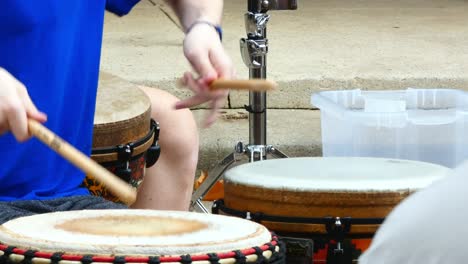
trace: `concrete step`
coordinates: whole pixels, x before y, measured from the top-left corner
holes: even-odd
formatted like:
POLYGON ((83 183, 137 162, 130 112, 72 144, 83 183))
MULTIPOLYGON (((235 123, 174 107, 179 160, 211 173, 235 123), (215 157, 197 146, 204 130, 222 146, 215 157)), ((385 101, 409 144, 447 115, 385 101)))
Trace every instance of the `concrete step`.
MULTIPOLYGON (((411 87, 447 87, 464 89, 468 87, 468 30, 467 1, 451 0, 442 1, 430 0, 399 1, 377 0, 359 0, 307 1, 299 1, 299 9, 295 11, 270 11, 271 17, 268 27, 269 48, 267 73, 269 78, 280 83, 280 90, 268 97, 269 106, 276 108, 310 108, 309 98, 311 93, 324 90, 359 88, 368 89, 391 89, 411 87)), ((162 0, 142 1, 128 16, 121 18, 106 14, 102 59, 102 69, 139 84, 160 87, 182 97, 190 95, 187 91, 175 89, 175 80, 190 68, 182 53, 183 33, 171 19, 176 18, 162 0)), ((225 0, 224 31, 224 44, 234 63, 239 78, 248 78, 248 71, 241 58, 238 39, 245 37, 244 20, 247 4, 245 0, 225 0)), ((247 101, 247 93, 231 93, 230 105, 235 108, 242 107, 247 101)))
MULTIPOLYGON (((433 0, 393 1, 383 0, 319 0, 315 1, 301 0, 297 11, 272 11, 268 28, 269 48, 267 73, 269 78, 280 83, 279 91, 268 94, 268 106, 275 109, 268 110, 268 142, 291 156, 320 156, 320 129, 319 112, 311 110, 310 99, 311 94, 319 91, 358 88, 367 89, 394 89, 410 87, 426 88, 443 87, 468 89, 468 28, 468 1, 452 0, 439 1, 433 0)), ((142 0, 128 16, 121 18, 106 14, 101 69, 135 83, 164 89, 182 98, 189 96, 191 92, 175 88, 176 79, 190 68, 182 53, 183 34, 174 19, 174 15, 162 0, 142 0)), ((201 131, 200 169, 210 169, 226 155, 230 153, 237 141, 248 142, 248 122, 245 111, 241 109, 248 101, 248 93, 231 92, 229 105, 226 101, 226 112, 212 128, 201 131)), ((239 47, 239 39, 246 36, 244 24, 244 14, 247 8, 247 0, 226 0, 223 24, 225 48, 232 58, 239 78, 248 79, 248 71, 241 58, 239 47)), ((203 117, 204 109, 194 110, 197 119, 203 117)))
MULTIPOLYGON (((291 157, 306 156, 321 156, 320 112, 315 110, 279 109, 267 109, 267 144, 272 145, 284 153, 291 157)), ((249 128, 248 115, 246 111, 242 109, 224 110, 224 112, 213 126, 207 129, 200 129, 200 143, 199 168, 205 170, 209 170, 216 166, 223 158, 233 152, 235 144, 240 141, 245 144, 249 144, 249 128)), ((200 124, 207 111, 202 109, 194 111, 194 115, 200 124)))

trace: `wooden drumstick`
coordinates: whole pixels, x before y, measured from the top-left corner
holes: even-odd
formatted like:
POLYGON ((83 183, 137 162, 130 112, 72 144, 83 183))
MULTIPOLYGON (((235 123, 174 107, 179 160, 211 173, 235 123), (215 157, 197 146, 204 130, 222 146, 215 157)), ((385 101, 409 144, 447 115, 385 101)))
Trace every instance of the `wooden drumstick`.
MULTIPOLYGON (((234 79, 231 80, 227 79, 217 79, 210 83, 210 90, 226 89, 237 90, 244 90, 260 92, 265 91, 272 91, 276 89, 277 85, 275 82, 269 80, 261 79, 236 80, 234 79)), ((176 83, 176 86, 180 88, 186 86, 183 79, 179 79, 176 83)))
POLYGON ((70 162, 83 171, 89 176, 104 184, 106 188, 122 201, 128 205, 130 205, 134 203, 136 199, 137 193, 135 189, 90 158, 68 143, 51 131, 35 120, 29 119, 28 122, 30 133, 70 162))
POLYGON ((232 79, 231 80, 225 79, 218 79, 213 81, 210 85, 211 90, 221 89, 244 90, 260 92, 265 91, 270 91, 274 90, 278 85, 274 82, 269 80, 261 79, 238 80, 232 79))

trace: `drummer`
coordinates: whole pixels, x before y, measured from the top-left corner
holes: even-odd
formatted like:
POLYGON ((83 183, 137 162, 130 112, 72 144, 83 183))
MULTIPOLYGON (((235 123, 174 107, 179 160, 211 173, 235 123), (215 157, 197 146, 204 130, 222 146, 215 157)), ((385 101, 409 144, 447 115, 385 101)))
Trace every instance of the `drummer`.
MULTIPOLYGON (((0 135, 0 222, 24 215, 62 210, 120 208, 124 205, 115 204, 89 194, 88 190, 80 187, 84 177, 83 173, 35 139, 29 140, 27 117, 44 123, 50 129, 83 152, 90 155, 92 136, 94 111, 98 78, 105 8, 119 15, 126 15, 139 0, 95 0, 91 1, 75 0, 60 1, 52 0, 1 0, 0 5, 0 135)), ((223 0, 171 0, 170 4, 179 18, 185 30, 183 49, 188 60, 199 77, 198 79, 190 73, 183 75, 186 82, 195 95, 182 101, 160 90, 143 88, 151 98, 154 119, 159 121, 162 127, 160 142, 163 152, 155 167, 148 170, 136 203, 135 207, 146 208, 184 210, 188 209, 198 155, 198 140, 197 129, 192 115, 187 108, 209 101, 213 109, 205 122, 208 126, 215 121, 217 111, 226 98, 227 92, 209 92, 207 84, 217 77, 230 78, 233 71, 231 62, 220 41, 221 33, 220 25, 223 0)))

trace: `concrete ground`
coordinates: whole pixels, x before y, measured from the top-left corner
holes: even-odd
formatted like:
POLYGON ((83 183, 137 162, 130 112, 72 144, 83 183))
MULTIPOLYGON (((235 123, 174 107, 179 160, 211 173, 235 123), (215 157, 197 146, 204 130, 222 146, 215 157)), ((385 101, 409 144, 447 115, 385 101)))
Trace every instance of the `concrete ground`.
MULTIPOLYGON (((376 0, 300 0, 298 11, 272 11, 268 29, 269 47, 267 76, 279 83, 279 90, 268 95, 268 106, 273 109, 268 111, 268 143, 274 145, 291 156, 309 156, 320 155, 320 113, 310 105, 311 93, 327 90, 358 88, 369 89, 391 89, 411 87, 433 88, 442 87, 466 89, 468 84, 468 2, 464 0, 422 0, 400 1, 376 0)), ((128 16, 121 18, 108 14, 106 18, 102 60, 102 69, 139 84, 162 88, 182 97, 188 96, 189 92, 175 88, 175 82, 189 67, 182 54, 183 33, 172 20, 174 16, 162 0, 142 0, 128 16)), ((225 155, 231 152, 235 143, 239 140, 248 143, 248 121, 242 106, 248 103, 248 93, 232 92, 224 114, 212 128, 201 130, 200 169, 210 169, 225 155)), ((248 79, 248 71, 241 58, 239 50, 239 39, 245 36, 243 16, 247 7, 247 0, 226 0, 223 26, 225 34, 224 44, 234 63, 239 78, 248 79)), ((193 112, 199 120, 206 110, 196 108, 193 112)))

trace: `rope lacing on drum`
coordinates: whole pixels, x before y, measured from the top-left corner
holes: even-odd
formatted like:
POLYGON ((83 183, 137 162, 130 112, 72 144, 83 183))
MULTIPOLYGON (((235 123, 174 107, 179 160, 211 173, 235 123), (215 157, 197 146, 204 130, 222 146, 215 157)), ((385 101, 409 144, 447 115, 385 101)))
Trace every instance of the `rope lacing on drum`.
POLYGON ((232 252, 236 253, 235 254, 234 258, 235 258, 237 263, 241 264, 245 264, 246 262, 246 257, 240 250, 236 250, 232 252))
POLYGON ((11 263, 10 258, 9 258, 12 253, 13 255, 13 250, 16 248, 12 246, 9 246, 3 250, 3 255, 0 256, 0 263, 11 263))
POLYGON ((160 257, 158 256, 152 256, 148 258, 148 264, 158 264, 162 263, 160 261, 160 257))
POLYGON ((268 246, 268 250, 272 252, 272 253, 275 252, 276 246, 271 243, 267 243, 266 245, 268 246))
MULTIPOLYGON (((183 264, 187 264, 202 260, 208 261, 212 264, 219 264, 224 255, 229 258, 234 258, 238 264, 242 264, 247 262, 247 255, 256 254, 258 260, 254 263, 263 264, 265 263, 276 264, 284 263, 284 261, 277 262, 276 260, 282 259, 279 252, 276 251, 280 242, 278 241, 278 237, 272 234, 272 239, 270 243, 267 243, 260 247, 253 247, 249 249, 232 251, 228 253, 212 253, 204 255, 200 255, 192 256, 188 254, 175 257, 171 257, 149 256, 146 258, 135 258, 123 256, 109 256, 77 255, 68 255, 62 252, 51 253, 29 250, 19 249, 15 247, 0 244, 0 252, 4 253, 0 257, 0 264, 8 264, 17 263, 10 260, 10 255, 15 254, 24 256, 24 260, 19 263, 24 264, 30 264, 34 258, 49 258, 51 264, 57 264, 63 261, 81 261, 82 264, 90 264, 95 262, 99 263, 104 262, 108 263, 123 264, 128 262, 133 262, 153 264, 161 264, 161 262, 179 262, 183 264), (267 250, 271 251, 272 255, 268 261, 262 254, 267 250)), ((284 250, 280 246, 280 250, 284 250)))
POLYGON ((59 263, 62 259, 62 257, 64 253, 60 252, 55 252, 57 253, 53 253, 50 259, 51 260, 51 264, 59 264, 59 263))
MULTIPOLYGON (((257 264, 261 264, 266 263, 266 260, 264 256, 263 257, 263 253, 264 251, 259 247, 257 246, 252 248, 255 250, 255 254, 257 255, 257 259, 255 263, 257 264)), ((274 252, 273 250, 272 255, 274 252)))
MULTIPOLYGON (((284 242, 276 240, 278 244, 279 248, 279 252, 277 254, 273 254, 269 261, 270 264, 282 264, 286 263, 286 247, 284 242)), ((272 253, 276 252, 275 251, 275 249, 273 249, 272 253)))
POLYGON ((218 255, 215 253, 211 253, 207 254, 209 258, 208 260, 210 263, 211 264, 219 264, 220 259, 218 255))
POLYGON ((180 259, 180 263, 185 264, 189 264, 193 262, 192 259, 192 257, 188 254, 180 256, 181 260, 180 259))
POLYGON ((82 257, 81 262, 84 264, 91 264, 93 261, 93 256, 89 255, 86 255, 82 257))
POLYGON ((125 257, 123 256, 115 256, 114 259, 113 263, 116 264, 125 264, 126 262, 125 257))
POLYGON ((32 260, 35 256, 36 250, 28 250, 24 252, 23 257, 24 255, 24 260, 21 262, 24 264, 32 264, 32 260))

